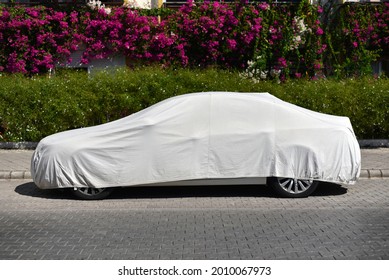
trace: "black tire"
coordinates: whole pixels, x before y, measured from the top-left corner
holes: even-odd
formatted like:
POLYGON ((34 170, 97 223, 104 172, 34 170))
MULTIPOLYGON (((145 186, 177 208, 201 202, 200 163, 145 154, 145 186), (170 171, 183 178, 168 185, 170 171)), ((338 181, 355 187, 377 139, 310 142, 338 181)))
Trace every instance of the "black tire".
POLYGON ((82 188, 78 188, 72 189, 72 194, 79 199, 86 200, 99 200, 107 198, 112 192, 114 188, 96 188, 84 187, 80 187, 82 188))
POLYGON ((267 184, 274 189, 277 193, 283 197, 290 198, 301 198, 306 197, 313 193, 316 189, 318 185, 318 181, 305 180, 299 179, 286 178, 278 177, 268 177, 267 180, 267 184))

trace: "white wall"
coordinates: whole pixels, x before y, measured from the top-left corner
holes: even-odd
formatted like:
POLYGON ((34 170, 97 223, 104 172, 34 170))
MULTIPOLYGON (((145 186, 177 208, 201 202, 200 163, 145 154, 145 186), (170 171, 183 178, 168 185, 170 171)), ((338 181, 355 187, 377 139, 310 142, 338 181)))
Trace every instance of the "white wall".
POLYGON ((163 3, 163 0, 124 0, 124 4, 130 6, 137 8, 141 8, 145 9, 156 8, 163 3))

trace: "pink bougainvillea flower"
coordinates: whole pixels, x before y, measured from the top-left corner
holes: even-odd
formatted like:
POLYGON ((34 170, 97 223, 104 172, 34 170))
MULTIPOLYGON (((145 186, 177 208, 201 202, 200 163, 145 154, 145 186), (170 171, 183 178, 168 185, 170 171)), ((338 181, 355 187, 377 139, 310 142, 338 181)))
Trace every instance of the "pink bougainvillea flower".
POLYGON ((236 41, 233 39, 227 39, 227 47, 231 50, 235 50, 237 45, 236 41))
POLYGON ((314 65, 314 69, 317 70, 323 69, 322 68, 322 64, 320 62, 316 62, 314 65))
POLYGON ((278 65, 282 68, 286 68, 287 66, 287 62, 285 58, 283 57, 279 58, 278 59, 278 65))
POLYGON ((318 27, 316 31, 316 35, 319 35, 320 36, 324 34, 324 32, 322 28, 318 27))

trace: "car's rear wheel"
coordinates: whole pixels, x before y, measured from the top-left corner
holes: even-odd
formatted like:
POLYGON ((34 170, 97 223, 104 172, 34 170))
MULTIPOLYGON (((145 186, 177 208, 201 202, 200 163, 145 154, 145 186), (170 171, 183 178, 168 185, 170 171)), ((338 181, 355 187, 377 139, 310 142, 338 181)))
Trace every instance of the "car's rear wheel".
POLYGON ((318 185, 318 181, 298 179, 278 177, 271 177, 267 179, 267 184, 272 187, 275 191, 283 197, 292 198, 300 198, 308 196, 314 192, 318 185))
POLYGON ((87 200, 98 200, 103 199, 107 197, 112 193, 113 189, 114 188, 95 188, 85 187, 82 187, 78 188, 74 188, 72 191, 73 195, 80 199, 87 200))

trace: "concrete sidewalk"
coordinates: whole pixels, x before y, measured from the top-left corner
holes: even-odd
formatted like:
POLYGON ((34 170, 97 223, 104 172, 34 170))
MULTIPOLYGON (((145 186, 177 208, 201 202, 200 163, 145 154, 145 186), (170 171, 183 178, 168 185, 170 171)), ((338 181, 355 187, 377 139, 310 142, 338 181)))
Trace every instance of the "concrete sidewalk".
MULTIPOLYGON (((33 150, 0 150, 0 179, 31 179, 30 166, 30 162, 33 150)), ((389 178, 389 148, 381 148, 377 149, 361 149, 362 157, 362 163, 361 178, 389 178)))

